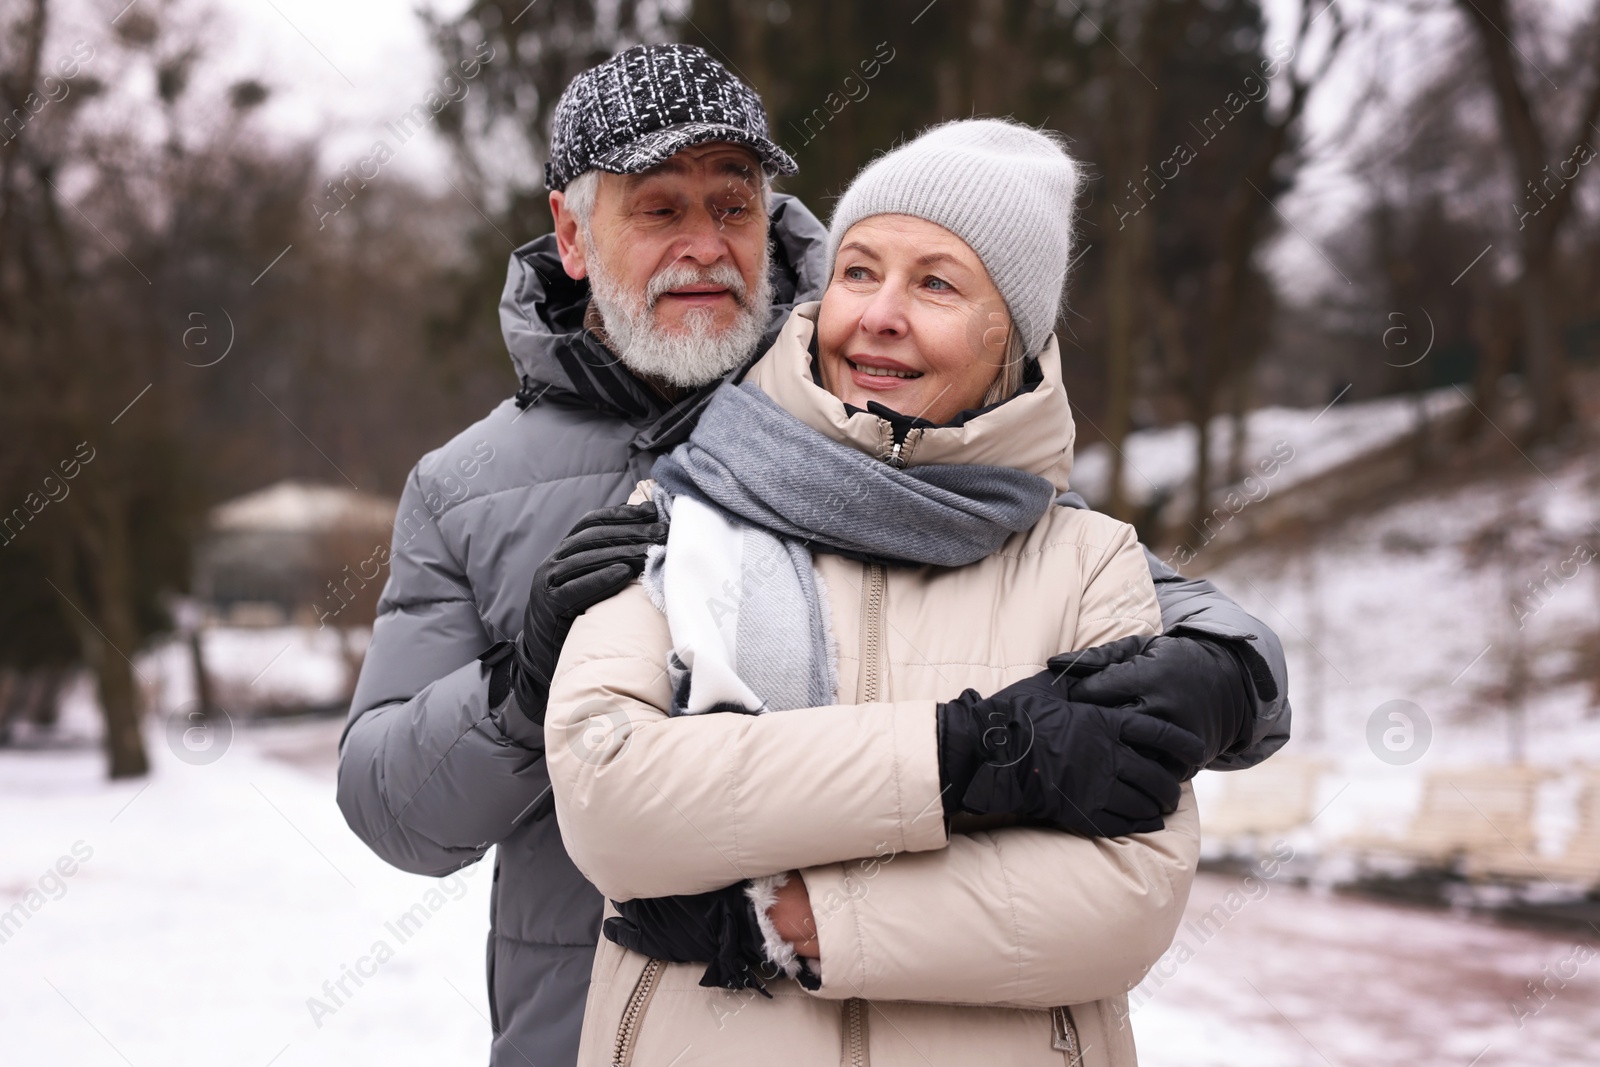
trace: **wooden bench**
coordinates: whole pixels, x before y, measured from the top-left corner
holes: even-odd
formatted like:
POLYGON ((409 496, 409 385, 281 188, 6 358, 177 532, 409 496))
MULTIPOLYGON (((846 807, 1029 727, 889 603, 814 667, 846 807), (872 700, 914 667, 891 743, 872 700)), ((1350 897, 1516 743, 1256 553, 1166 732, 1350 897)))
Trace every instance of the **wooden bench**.
POLYGON ((1247 770, 1221 772, 1218 795, 1199 805, 1203 839, 1226 842, 1230 849, 1236 844, 1258 842, 1263 839, 1280 836, 1307 825, 1315 816, 1318 785, 1327 767, 1322 761, 1279 755, 1247 770))
POLYGON ((1430 773, 1425 780, 1421 802, 1405 833, 1397 838, 1365 833, 1344 839, 1342 845, 1358 852, 1395 854, 1436 866, 1448 866, 1465 857, 1521 851, 1531 855, 1537 844, 1532 821, 1539 785, 1550 773, 1544 769, 1519 766, 1457 768, 1430 773))
POLYGON ((1476 878, 1499 879, 1527 882, 1573 883, 1584 889, 1600 889, 1600 768, 1589 768, 1582 772, 1577 804, 1577 826, 1560 854, 1553 857, 1541 855, 1536 848, 1513 849, 1504 842, 1468 856, 1466 867, 1468 874, 1476 878))

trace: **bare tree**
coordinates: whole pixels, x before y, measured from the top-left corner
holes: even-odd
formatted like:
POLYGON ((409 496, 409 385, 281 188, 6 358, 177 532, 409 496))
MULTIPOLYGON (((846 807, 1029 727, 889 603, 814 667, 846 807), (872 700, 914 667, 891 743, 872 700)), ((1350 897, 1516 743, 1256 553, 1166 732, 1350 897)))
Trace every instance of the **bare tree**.
POLYGON ((1126 464, 1123 445, 1131 429, 1139 344, 1145 333, 1140 322, 1152 280, 1149 268, 1155 214, 1129 207, 1128 191, 1138 191, 1152 163, 1160 158, 1157 151, 1158 115, 1175 105, 1162 97, 1158 81, 1198 6, 1194 3, 1175 5, 1153 0, 1106 11, 1105 30, 1115 49, 1101 49, 1098 54, 1107 91, 1106 106, 1100 116, 1099 142, 1102 148, 1108 195, 1101 203, 1101 234, 1105 249, 1104 284, 1106 395, 1102 429, 1110 450, 1108 513, 1118 518, 1132 519, 1125 490, 1126 464))
MULTIPOLYGON (((1505 0, 1458 0, 1459 9, 1473 30, 1486 60, 1489 85, 1496 101, 1499 124, 1516 177, 1518 200, 1526 193, 1537 207, 1519 214, 1519 273, 1516 289, 1521 317, 1522 349, 1534 410, 1533 436, 1553 435, 1570 423, 1573 413, 1569 402, 1556 261, 1558 236, 1572 209, 1580 171, 1561 173, 1562 161, 1550 157, 1551 146, 1584 145, 1600 114, 1600 10, 1591 10, 1575 41, 1580 71, 1591 79, 1564 127, 1558 129, 1560 115, 1541 112, 1529 83, 1536 85, 1546 77, 1536 69, 1524 73, 1513 54, 1533 66, 1516 39, 1521 36, 1505 0)), ((1553 100, 1540 86, 1538 94, 1553 100)))
POLYGON ((1307 162, 1298 132, 1311 91, 1327 77, 1350 35, 1341 10, 1303 0, 1297 6, 1295 34, 1284 70, 1287 77, 1283 106, 1266 117, 1247 164, 1220 207, 1221 221, 1216 258, 1209 269, 1206 324, 1186 377, 1192 420, 1197 432, 1191 525, 1200 527, 1208 513, 1213 472, 1210 423, 1221 396, 1230 396, 1235 426, 1235 466, 1242 450, 1242 426, 1248 403, 1248 387, 1262 343, 1244 336, 1249 296, 1263 291, 1252 265, 1276 213, 1276 197, 1291 186, 1292 175, 1307 162), (1305 58, 1316 23, 1325 12, 1330 20, 1329 39, 1316 60, 1305 58))
POLYGON ((227 178, 209 147, 177 136, 203 128, 197 122, 169 123, 165 139, 144 139, 113 116, 94 114, 94 102, 109 79, 150 77, 169 120, 184 101, 197 48, 190 27, 175 18, 170 32, 143 11, 129 11, 106 41, 65 43, 51 38, 49 0, 35 0, 13 37, 21 53, 8 52, 1 81, 7 112, 16 118, 0 169, 0 411, 19 442, 0 465, 0 486, 7 498, 5 551, 33 564, 28 576, 35 616, 14 620, 18 627, 47 625, 51 612, 66 621, 98 690, 111 777, 143 776, 149 765, 140 729, 143 683, 133 660, 151 637, 170 626, 162 599, 187 581, 188 548, 202 511, 204 477, 185 437, 196 409, 194 383, 172 355, 188 302, 203 293, 192 281, 227 243, 202 244, 187 230, 204 211, 188 195, 227 178))

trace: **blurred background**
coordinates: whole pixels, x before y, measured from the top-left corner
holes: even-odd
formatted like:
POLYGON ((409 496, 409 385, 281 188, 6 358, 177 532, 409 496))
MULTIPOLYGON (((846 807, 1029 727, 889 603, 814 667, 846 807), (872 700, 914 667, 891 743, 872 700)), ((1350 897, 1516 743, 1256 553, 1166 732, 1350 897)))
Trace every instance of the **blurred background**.
POLYGON ((943 118, 1002 114, 1064 132, 1089 171, 1061 348, 1078 430, 1077 487, 1183 571, 1211 578, 1281 635, 1290 661, 1295 739, 1259 770, 1200 776, 1207 861, 1176 944, 1129 1001, 1146 1065, 1594 1064, 1600 1041, 1600 387, 1600 4, 1592 0, 660 0, 341 0, 0 0, 0 1063, 263 1065, 482 1062, 489 1042, 481 963, 489 881, 482 865, 435 882, 386 868, 346 828, 332 800, 337 740, 383 580, 396 498, 410 465, 517 389, 495 312, 510 250, 549 227, 540 167, 554 101, 572 75, 633 42, 674 39, 703 45, 758 89, 800 173, 782 184, 820 215, 871 156, 943 118), (352 986, 351 965, 382 941, 393 958, 352 986))

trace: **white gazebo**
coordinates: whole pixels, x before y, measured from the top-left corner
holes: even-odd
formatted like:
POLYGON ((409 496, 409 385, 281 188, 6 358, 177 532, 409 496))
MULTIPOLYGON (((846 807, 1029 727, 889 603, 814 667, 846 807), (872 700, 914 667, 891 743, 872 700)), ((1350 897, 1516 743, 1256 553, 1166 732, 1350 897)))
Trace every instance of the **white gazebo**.
POLYGON ((326 598, 330 583, 349 583, 348 575, 377 567, 374 556, 385 561, 398 501, 393 499, 336 486, 287 480, 216 506, 210 513, 207 532, 196 553, 194 594, 215 620, 235 625, 277 625, 317 621, 316 606, 326 598))

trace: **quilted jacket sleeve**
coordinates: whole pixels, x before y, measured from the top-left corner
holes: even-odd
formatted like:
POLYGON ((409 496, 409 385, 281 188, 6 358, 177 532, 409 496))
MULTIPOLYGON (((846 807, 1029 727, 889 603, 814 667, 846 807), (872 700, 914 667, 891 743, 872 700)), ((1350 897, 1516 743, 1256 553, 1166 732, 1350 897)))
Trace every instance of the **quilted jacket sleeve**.
POLYGON ((553 679, 544 735, 562 837, 575 864, 606 896, 617 900, 707 892, 746 878, 871 854, 882 843, 901 853, 942 848, 947 842, 940 792, 934 700, 821 707, 773 715, 709 714, 668 720, 669 684, 662 666, 671 643, 667 623, 638 582, 576 620, 553 679))
MULTIPOLYGON (((1235 770, 1257 765, 1282 747, 1289 740, 1291 719, 1286 662, 1281 642, 1271 627, 1247 612, 1209 580, 1185 577, 1145 547, 1144 557, 1154 583, 1165 632, 1195 634, 1232 640, 1250 667, 1251 692, 1256 702, 1250 739, 1232 750, 1221 753, 1208 770, 1235 770)), ((1059 505, 1088 511, 1088 504, 1074 491, 1059 496, 1059 505)))
MULTIPOLYGON (((1043 1007, 1113 998, 1133 987, 1169 947, 1183 913, 1198 859, 1199 828, 1192 788, 1185 784, 1180 805, 1160 832, 1107 839, 1089 839, 1050 830, 1018 827, 956 837, 939 853, 903 856, 883 847, 866 859, 801 871, 819 927, 823 999, 856 998, 1043 1007)), ((1132 528, 1096 516, 1093 521, 1108 527, 1104 551, 1085 555, 1079 579, 1082 595, 1075 614, 1062 620, 1062 652, 1162 630, 1153 584, 1132 528)))
POLYGON ((1198 858, 1200 829, 1191 785, 1185 784, 1180 806, 1159 833, 1093 840, 1045 829, 1015 828, 953 837, 949 847, 936 853, 902 855, 886 850, 875 856, 802 871, 819 931, 822 985, 815 995, 827 999, 863 998, 1044 1008, 1117 997, 1135 986, 1169 947, 1182 916, 1198 858))
POLYGON ((337 800, 351 828, 385 861, 410 872, 440 877, 475 861, 532 812, 548 784, 542 753, 542 733, 506 700, 497 708, 489 707, 486 674, 476 658, 498 638, 487 633, 459 561, 445 537, 414 469, 403 491, 390 557, 391 568, 341 744, 337 800))

